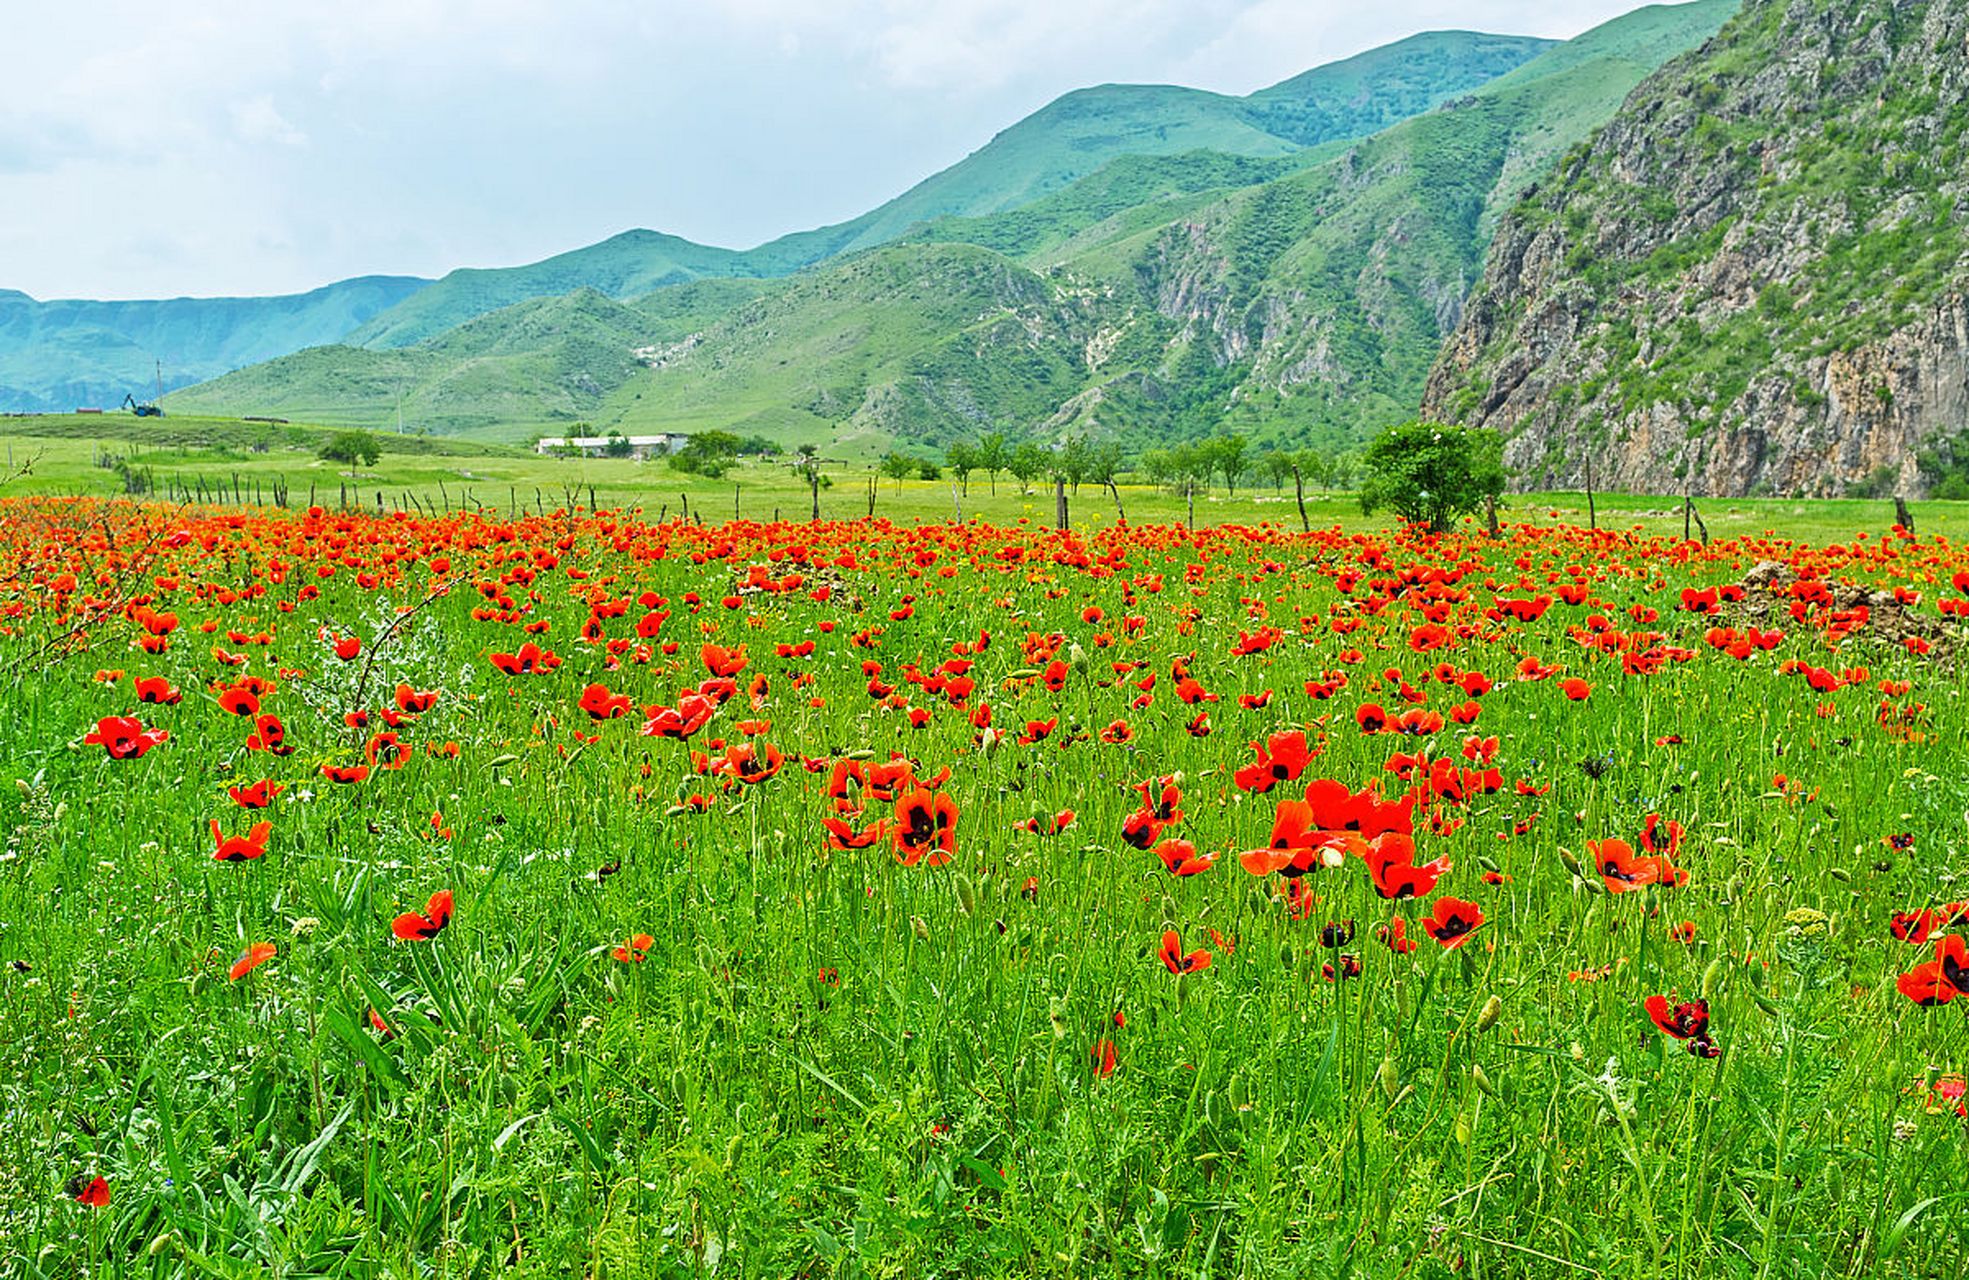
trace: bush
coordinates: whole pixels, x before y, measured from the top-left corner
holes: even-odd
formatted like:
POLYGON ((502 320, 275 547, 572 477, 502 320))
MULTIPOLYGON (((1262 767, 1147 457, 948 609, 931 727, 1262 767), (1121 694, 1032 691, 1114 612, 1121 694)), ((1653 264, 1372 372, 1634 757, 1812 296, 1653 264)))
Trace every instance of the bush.
POLYGON ((350 466, 374 466, 381 457, 382 451, 379 440, 372 432, 361 430, 347 430, 338 432, 322 445, 317 456, 324 461, 343 463, 350 466))
POLYGON ((1426 525, 1432 532, 1447 532, 1456 518, 1475 512, 1503 492, 1507 474, 1502 462, 1502 440, 1494 430, 1413 421, 1387 428, 1369 444, 1361 461, 1366 474, 1359 492, 1363 511, 1369 515, 1382 508, 1391 509, 1408 522, 1426 525))

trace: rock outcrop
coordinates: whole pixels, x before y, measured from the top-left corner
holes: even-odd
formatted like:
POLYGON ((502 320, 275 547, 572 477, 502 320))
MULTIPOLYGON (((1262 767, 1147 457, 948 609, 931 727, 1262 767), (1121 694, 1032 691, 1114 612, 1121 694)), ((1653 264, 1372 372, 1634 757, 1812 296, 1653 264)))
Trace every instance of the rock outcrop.
POLYGON ((1949 0, 1753 0, 1705 46, 1665 65, 1632 93, 1618 115, 1503 220, 1480 281, 1428 379, 1424 415, 1499 428, 1520 484, 1532 488, 1581 485, 1589 462, 1600 487, 1716 495, 1921 492, 1917 450, 1936 435, 1969 427, 1969 6, 1949 0))

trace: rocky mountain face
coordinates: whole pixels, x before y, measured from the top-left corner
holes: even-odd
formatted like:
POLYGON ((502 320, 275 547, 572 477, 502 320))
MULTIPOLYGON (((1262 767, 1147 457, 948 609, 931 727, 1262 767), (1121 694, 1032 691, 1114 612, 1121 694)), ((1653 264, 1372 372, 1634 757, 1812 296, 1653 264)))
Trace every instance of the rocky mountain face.
POLYGON ((1666 65, 1634 91, 1618 115, 1502 220, 1477 285, 1427 382, 1424 415, 1499 428, 1523 487, 1580 486, 1589 465, 1600 487, 1703 495, 1920 493, 1925 483, 1915 461, 1922 444, 1969 421, 1969 8, 1957 0, 1747 0, 1740 14, 1703 47, 1666 65))

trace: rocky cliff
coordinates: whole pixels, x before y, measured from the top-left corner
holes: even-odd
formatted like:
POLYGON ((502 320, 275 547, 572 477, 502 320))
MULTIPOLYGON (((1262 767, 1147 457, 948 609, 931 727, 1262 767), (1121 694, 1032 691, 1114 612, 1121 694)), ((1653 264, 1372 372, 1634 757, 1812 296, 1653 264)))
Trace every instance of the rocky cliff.
POLYGON ((1922 443, 1969 423, 1969 7, 1956 0, 1748 0, 1739 15, 1703 47, 1668 64, 1635 89, 1617 116, 1502 220, 1479 282, 1427 382, 1424 415, 1499 428, 1521 485, 1536 488, 1581 484, 1589 460, 1599 486, 1715 495, 1921 492, 1925 482, 1915 460, 1922 443))

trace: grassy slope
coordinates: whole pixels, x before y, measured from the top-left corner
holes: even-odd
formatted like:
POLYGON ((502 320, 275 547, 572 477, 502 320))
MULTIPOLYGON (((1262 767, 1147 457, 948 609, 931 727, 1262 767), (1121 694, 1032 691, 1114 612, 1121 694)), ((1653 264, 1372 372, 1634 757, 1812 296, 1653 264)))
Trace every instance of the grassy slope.
POLYGON ((1726 18, 1734 0, 1637 12, 1540 56, 1500 82, 1353 146, 1269 159, 1204 154, 1120 159, 1077 184, 1009 213, 935 223, 889 254, 930 253, 916 242, 970 241, 1042 269, 1051 293, 1027 325, 980 329, 967 295, 960 328, 932 334, 915 299, 876 288, 855 262, 819 270, 810 281, 776 296, 768 312, 707 330, 703 344, 671 368, 639 375, 604 407, 603 418, 628 428, 721 426, 808 434, 847 429, 929 443, 985 427, 1122 432, 1135 442, 1206 431, 1235 390, 1234 422, 1263 435, 1344 444, 1366 429, 1412 413, 1445 325, 1476 272, 1491 225, 1522 183, 1608 116, 1654 63, 1703 38, 1726 18), (812 346, 817 336, 873 335, 874 347, 812 346))
POLYGON ((339 282, 304 294, 264 297, 115 301, 59 300, 40 302, 16 291, 0 290, 0 411, 66 411, 78 406, 115 405, 127 391, 149 400, 160 361, 165 387, 181 386, 306 346, 330 341, 426 286, 428 281, 407 277, 364 277, 339 282))

